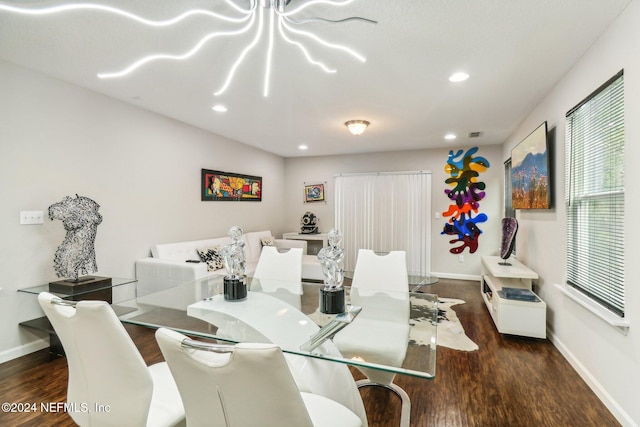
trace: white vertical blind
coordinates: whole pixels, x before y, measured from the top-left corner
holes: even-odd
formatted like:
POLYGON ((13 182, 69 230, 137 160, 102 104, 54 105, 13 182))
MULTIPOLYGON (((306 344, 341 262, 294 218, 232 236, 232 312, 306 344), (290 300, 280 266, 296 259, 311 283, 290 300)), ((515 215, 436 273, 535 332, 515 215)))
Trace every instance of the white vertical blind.
POLYGON ((397 172, 393 173, 359 174, 343 174, 335 176, 335 209, 336 227, 344 234, 345 262, 345 270, 354 270, 358 249, 370 249, 381 252, 396 250, 403 250, 407 252, 407 267, 410 275, 423 277, 430 275, 431 267, 430 263, 431 229, 430 215, 431 207, 431 172, 397 172))
POLYGON ((624 318, 624 259, 625 255, 624 206, 624 79, 622 70, 577 106, 567 113, 566 140, 566 168, 567 174, 565 194, 567 205, 567 283, 587 295, 618 315, 624 318))

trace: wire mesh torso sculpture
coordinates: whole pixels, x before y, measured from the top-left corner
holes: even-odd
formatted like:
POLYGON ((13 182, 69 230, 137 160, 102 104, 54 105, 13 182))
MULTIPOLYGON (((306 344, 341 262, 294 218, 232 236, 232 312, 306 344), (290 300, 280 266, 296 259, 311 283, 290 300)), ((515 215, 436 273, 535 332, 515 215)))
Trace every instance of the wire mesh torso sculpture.
POLYGON ((97 227, 102 221, 102 217, 98 212, 100 205, 88 197, 78 196, 77 193, 75 198, 66 196, 59 202, 52 205, 48 208, 48 215, 51 220, 61 220, 66 231, 65 239, 56 251, 54 259, 54 268, 58 277, 64 277, 69 278, 73 281, 77 281, 80 274, 89 274, 97 271, 97 266, 95 250, 95 242, 97 227))

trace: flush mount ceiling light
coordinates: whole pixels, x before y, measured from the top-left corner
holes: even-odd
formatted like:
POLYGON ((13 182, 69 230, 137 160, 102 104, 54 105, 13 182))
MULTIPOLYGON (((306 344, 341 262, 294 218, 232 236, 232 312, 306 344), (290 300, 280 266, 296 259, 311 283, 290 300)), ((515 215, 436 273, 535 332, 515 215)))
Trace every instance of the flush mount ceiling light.
POLYGON ((368 121, 362 120, 351 120, 346 122, 345 121, 345 125, 351 133, 351 134, 356 135, 360 135, 366 130, 370 123, 368 121))
POLYGON ((229 16, 204 9, 195 9, 189 10, 173 18, 164 20, 151 20, 114 7, 90 3, 79 3, 37 8, 29 8, 0 4, 0 11, 29 15, 44 15, 81 10, 105 12, 118 15, 150 27, 169 27, 195 15, 201 15, 238 25, 238 29, 226 31, 213 31, 205 35, 188 51, 176 54, 156 53, 147 55, 135 61, 123 69, 110 72, 99 73, 98 77, 103 79, 123 77, 133 72, 147 63, 160 60, 185 60, 193 56, 209 41, 221 37, 237 36, 252 31, 254 35, 251 42, 240 52, 230 68, 223 82, 213 95, 219 96, 224 93, 231 84, 236 71, 249 53, 264 37, 268 40, 266 60, 264 71, 264 85, 263 94, 266 98, 269 93, 269 85, 276 30, 282 40, 298 48, 309 63, 320 68, 327 73, 334 73, 338 71, 313 58, 301 40, 308 39, 322 46, 343 52, 364 63, 365 57, 344 45, 328 42, 313 33, 293 27, 316 21, 339 23, 356 20, 377 24, 377 21, 359 17, 348 17, 337 21, 318 17, 296 19, 296 14, 311 6, 322 4, 340 7, 350 4, 355 0, 336 1, 328 0, 312 0, 295 7, 287 7, 293 0, 250 0, 249 8, 240 7, 232 0, 223 1, 232 8, 237 16, 229 16))

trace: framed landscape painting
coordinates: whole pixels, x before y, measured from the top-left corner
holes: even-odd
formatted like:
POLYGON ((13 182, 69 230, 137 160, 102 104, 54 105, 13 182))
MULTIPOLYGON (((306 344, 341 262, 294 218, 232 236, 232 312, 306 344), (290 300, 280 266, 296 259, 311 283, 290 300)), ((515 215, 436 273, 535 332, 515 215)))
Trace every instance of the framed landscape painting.
POLYGON ((261 201, 262 195, 262 177, 232 173, 212 170, 202 169, 201 174, 201 201, 261 201))
POLYGON ((549 209, 551 204, 551 192, 549 169, 549 149, 547 135, 547 122, 545 121, 511 151, 512 171, 512 205, 514 209, 549 209))

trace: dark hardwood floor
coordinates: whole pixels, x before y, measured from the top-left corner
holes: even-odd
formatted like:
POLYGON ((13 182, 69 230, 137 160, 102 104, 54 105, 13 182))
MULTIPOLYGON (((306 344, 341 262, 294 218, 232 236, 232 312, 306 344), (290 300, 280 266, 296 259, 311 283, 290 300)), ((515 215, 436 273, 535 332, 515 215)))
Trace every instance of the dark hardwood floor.
MULTIPOLYGON (((498 334, 481 299, 478 282, 442 280, 437 284, 422 289, 426 292, 465 300, 466 304, 456 305, 455 310, 468 336, 480 346, 476 352, 462 352, 438 346, 436 378, 432 381, 404 376, 397 376, 395 382, 409 394, 412 402, 411 426, 494 426, 498 427, 537 426, 615 426, 620 425, 568 363, 548 340, 526 339, 498 334)), ((36 403, 37 411, 29 413, 0 413, 0 426, 74 426, 67 413, 42 412, 40 403, 65 402, 67 375, 65 358, 50 358, 46 349, 0 365, 0 402, 36 403)), ((387 390, 371 387, 361 389, 371 427, 398 426, 400 411, 399 399, 387 390)), ((126 326, 148 364, 158 362, 163 359, 151 330, 140 327, 126 326)), ((351 370, 356 378, 364 378, 359 372, 351 370)))

